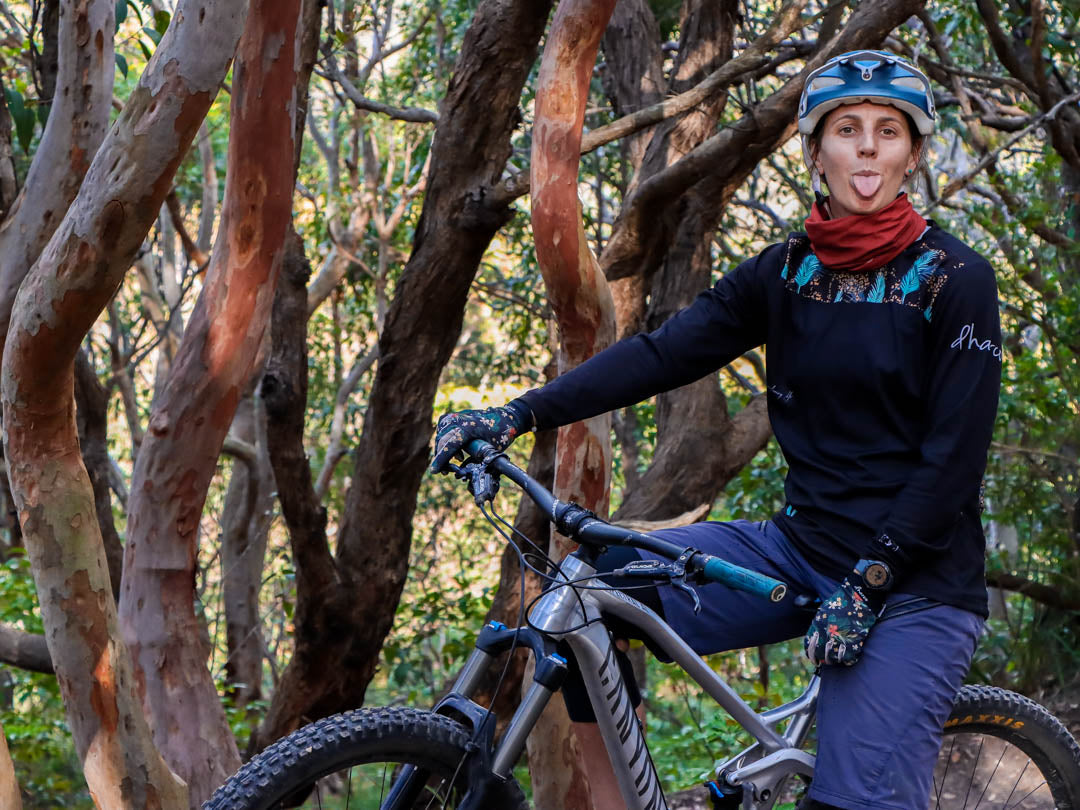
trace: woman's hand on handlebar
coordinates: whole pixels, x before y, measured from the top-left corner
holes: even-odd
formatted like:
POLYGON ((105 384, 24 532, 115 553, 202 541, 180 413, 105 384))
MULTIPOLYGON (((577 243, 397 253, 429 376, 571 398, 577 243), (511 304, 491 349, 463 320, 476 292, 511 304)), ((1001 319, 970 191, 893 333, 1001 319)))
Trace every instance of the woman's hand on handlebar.
POLYGON ((431 466, 431 472, 446 472, 448 463, 457 455, 463 452, 464 446, 471 440, 484 439, 500 450, 506 449, 517 436, 533 428, 533 416, 531 410, 521 401, 515 400, 503 406, 478 410, 467 410, 445 414, 439 419, 436 430, 435 453, 431 466))

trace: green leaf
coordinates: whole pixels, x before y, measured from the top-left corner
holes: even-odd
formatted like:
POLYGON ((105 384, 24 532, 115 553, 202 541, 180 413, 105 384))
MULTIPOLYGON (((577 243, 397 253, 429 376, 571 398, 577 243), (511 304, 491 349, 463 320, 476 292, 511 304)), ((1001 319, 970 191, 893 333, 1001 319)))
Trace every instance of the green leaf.
POLYGON ((127 18, 128 6, 127 0, 117 0, 115 6, 115 27, 118 32, 121 25, 127 18))
POLYGON ((127 78, 128 72, 128 67, 127 60, 119 53, 115 53, 115 61, 118 68, 124 78, 127 78))
POLYGON ((154 19, 154 27, 158 34, 164 35, 170 23, 171 17, 170 12, 163 10, 155 12, 154 19))
POLYGON ((138 39, 138 44, 143 53, 145 57, 148 61, 152 58, 152 52, 150 49, 142 39, 138 39))
POLYGON ((155 45, 159 44, 162 36, 157 30, 148 26, 144 26, 143 31, 154 43, 155 45))
POLYGON ((34 124, 34 112, 26 107, 23 97, 16 89, 5 88, 5 95, 10 115, 15 126, 17 138, 23 151, 28 153, 33 136, 34 124))

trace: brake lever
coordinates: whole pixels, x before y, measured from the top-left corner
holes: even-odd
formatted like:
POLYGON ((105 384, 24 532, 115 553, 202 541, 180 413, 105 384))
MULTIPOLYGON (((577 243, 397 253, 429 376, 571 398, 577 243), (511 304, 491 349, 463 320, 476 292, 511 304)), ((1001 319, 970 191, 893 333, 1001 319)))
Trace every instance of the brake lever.
POLYGON ((700 599, 695 589, 686 582, 685 562, 690 558, 686 555, 671 563, 661 563, 649 560, 640 560, 634 561, 612 572, 616 576, 656 579, 665 579, 672 585, 688 594, 694 602, 694 614, 700 613, 701 607, 700 599))
POLYGON ((701 602, 696 590, 689 585, 686 580, 687 576, 686 565, 694 555, 699 552, 693 549, 687 549, 683 554, 672 563, 673 575, 671 581, 674 586, 688 594, 692 599, 694 604, 693 608, 695 615, 699 614, 701 610, 701 602))
POLYGON ((695 615, 701 612, 701 602, 696 590, 686 583, 685 575, 677 578, 672 577, 671 584, 690 595, 694 603, 693 608, 695 615))
POLYGON ((471 462, 460 466, 448 465, 457 478, 468 481, 468 487, 477 505, 482 506, 486 503, 493 501, 499 489, 498 477, 487 471, 486 464, 471 462))

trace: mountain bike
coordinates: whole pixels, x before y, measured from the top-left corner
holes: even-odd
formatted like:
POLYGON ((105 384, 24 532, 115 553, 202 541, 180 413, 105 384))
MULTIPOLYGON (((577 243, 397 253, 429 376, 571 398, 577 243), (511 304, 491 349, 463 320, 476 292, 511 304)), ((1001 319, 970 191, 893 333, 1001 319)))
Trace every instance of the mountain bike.
MULTIPOLYGON (((795 599, 812 611, 811 598, 787 593, 786 584, 701 552, 606 522, 577 504, 562 502, 492 446, 477 440, 468 444, 469 458, 453 472, 466 483, 481 510, 496 497, 501 476, 513 482, 538 504, 560 532, 581 545, 553 568, 552 583, 530 609, 527 624, 513 629, 492 621, 479 632, 475 647, 448 694, 431 710, 398 707, 359 709, 319 720, 274 743, 233 775, 204 806, 204 810, 267 810, 279 808, 470 808, 523 810, 529 806, 512 773, 529 735, 566 673, 567 661, 555 651, 557 641, 565 641, 577 659, 627 810, 663 810, 668 804, 614 654, 614 643, 601 618, 611 615, 637 626, 755 740, 719 765, 706 787, 712 807, 760 810, 792 806, 813 777, 815 755, 804 749, 811 736, 820 681, 816 673, 800 698, 758 714, 649 607, 604 583, 593 564, 605 546, 628 545, 654 553, 666 562, 638 561, 614 572, 685 589, 696 600, 693 584, 720 582, 770 600, 795 599), (482 678, 500 654, 521 647, 531 650, 535 664, 533 679, 498 740, 494 713, 471 700, 482 678)), ((935 808, 1049 808, 1080 810, 1080 747, 1062 724, 1041 706, 1022 696, 991 686, 963 686, 953 703, 927 806, 935 808)))

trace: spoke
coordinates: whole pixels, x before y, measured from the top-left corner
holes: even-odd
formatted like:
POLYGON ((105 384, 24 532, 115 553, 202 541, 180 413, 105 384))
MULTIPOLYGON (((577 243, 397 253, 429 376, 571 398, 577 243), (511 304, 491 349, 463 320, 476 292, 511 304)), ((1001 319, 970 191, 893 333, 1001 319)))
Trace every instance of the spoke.
POLYGON ((966 792, 963 806, 963 810, 966 810, 968 801, 974 781, 977 770, 977 767, 981 757, 985 740, 984 736, 980 736, 979 743, 979 750, 975 757, 974 763, 971 770, 971 776, 968 787, 966 792))
POLYGON ((1041 788, 1049 785, 1045 780, 1030 791, 1015 805, 1013 805, 1014 808, 1019 807, 1031 796, 1037 791, 1041 788))
POLYGON ((936 807, 940 809, 941 803, 941 794, 946 782, 949 769, 951 767, 952 755, 956 742, 956 736, 950 736, 950 748, 946 758, 946 765, 945 770, 942 776, 942 780, 941 785, 938 789, 936 799, 936 807))
POLYGON ((990 776, 989 776, 981 794, 980 795, 975 807, 974 810, 977 810, 978 807, 990 786, 993 780, 993 776, 998 770, 1005 755, 1008 750, 1008 745, 1006 742, 1002 747, 1001 753, 990 776))
POLYGON ((1009 802, 1015 793, 1017 788, 1027 769, 1031 762, 1030 758, 1025 765, 1013 786, 1012 790, 1005 801, 1004 810, 1009 810, 1009 802))
MULTIPOLYGON (((351 784, 353 769, 354 768, 350 767, 348 773, 348 777, 346 783, 346 806, 345 810, 349 810, 349 806, 351 805, 351 784)), ((380 803, 381 805, 381 798, 380 803)))

